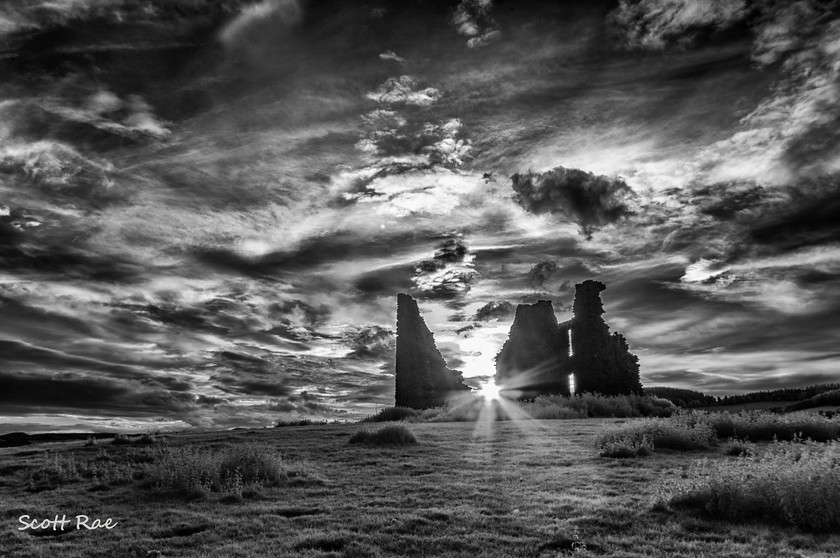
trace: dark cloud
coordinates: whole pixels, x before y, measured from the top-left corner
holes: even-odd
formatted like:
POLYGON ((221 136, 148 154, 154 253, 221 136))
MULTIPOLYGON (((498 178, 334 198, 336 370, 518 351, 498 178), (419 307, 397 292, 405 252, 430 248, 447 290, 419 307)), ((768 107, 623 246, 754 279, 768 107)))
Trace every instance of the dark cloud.
POLYGON ((493 0, 461 0, 452 17, 452 22, 456 27, 459 34, 468 37, 467 44, 468 48, 480 48, 499 38, 500 32, 497 22, 492 18, 491 13, 493 5, 493 0))
POLYGON ((671 47, 686 48, 692 46, 701 39, 729 29, 741 23, 754 13, 748 0, 707 0, 703 2, 695 2, 691 0, 621 0, 618 7, 610 14, 609 21, 621 44, 629 49, 660 50, 671 47))
POLYGON ((515 307, 509 301, 491 301, 477 310, 474 319, 478 321, 487 321, 497 319, 504 319, 509 318, 514 315, 515 307))
POLYGON ((110 413, 144 414, 165 412, 188 413, 192 410, 194 398, 191 394, 154 389, 120 379, 96 377, 80 373, 65 372, 52 374, 0 372, 0 396, 5 412, 30 412, 34 410, 77 410, 110 413))
POLYGON ((378 360, 385 359, 391 359, 395 357, 396 341, 395 333, 391 330, 380 326, 373 325, 350 330, 343 335, 344 343, 352 350, 347 358, 372 359, 378 360))
POLYGON ((226 393, 255 396, 281 396, 290 394, 292 389, 287 382, 288 376, 285 372, 285 366, 260 357, 241 352, 223 351, 215 353, 212 365, 216 372, 209 378, 216 388, 226 393))
POLYGON ((615 222, 632 213, 627 202, 635 195, 633 191, 622 179, 596 175, 582 170, 557 167, 545 173, 530 172, 511 176, 514 193, 514 201, 530 212, 536 214, 563 214, 578 224, 589 235, 595 228, 615 222))
POLYGON ((295 273, 340 261, 347 261, 365 257, 374 257, 416 239, 414 232, 402 232, 363 237, 350 232, 337 232, 307 239, 294 249, 272 252, 256 257, 248 257, 230 249, 200 247, 195 249, 194 254, 199 261, 220 269, 257 277, 280 276, 295 273))
POLYGON ((477 278, 477 274, 469 248, 461 235, 456 235, 448 238, 439 243, 431 259, 421 261, 415 267, 415 273, 414 280, 418 293, 428 298, 451 299, 461 296, 469 291, 473 283, 477 278))
MULTIPOLYGON (((830 244, 840 240, 840 193, 829 190, 824 194, 815 196, 799 194, 795 197, 801 198, 791 208, 763 218, 754 223, 750 229, 750 235, 753 241, 763 244, 773 245, 781 249, 792 250, 808 246, 830 244)), ((832 181, 837 188, 837 177, 832 181)))
POLYGON ((0 340, 0 359, 9 367, 18 366, 22 368, 32 365, 47 369, 70 369, 88 370, 111 373, 117 376, 134 378, 142 374, 142 370, 135 366, 112 362, 103 361, 93 358, 66 353, 51 349, 42 348, 18 341, 0 340))
POLYGON ((735 183, 726 183, 699 187, 692 191, 693 198, 692 202, 700 206, 702 213, 720 219, 730 219, 737 216, 739 212, 756 208, 769 196, 763 187, 750 183, 743 184, 735 183))
POLYGON ((109 282, 133 282, 143 277, 148 270, 126 255, 116 254, 106 255, 93 250, 86 246, 84 241, 88 233, 79 230, 77 245, 68 245, 65 238, 72 227, 63 227, 60 220, 56 224, 54 215, 42 216, 25 208, 0 206, 0 264, 24 272, 39 274, 61 273, 64 277, 109 282))
POLYGON ((552 261, 547 261, 536 264, 528 273, 528 282, 533 289, 542 289, 547 281, 549 281, 558 269, 558 265, 552 261))
POLYGON ((413 277, 415 273, 415 265, 395 265, 364 273, 355 280, 353 286, 365 295, 392 295, 395 293, 407 291, 414 287, 413 277))

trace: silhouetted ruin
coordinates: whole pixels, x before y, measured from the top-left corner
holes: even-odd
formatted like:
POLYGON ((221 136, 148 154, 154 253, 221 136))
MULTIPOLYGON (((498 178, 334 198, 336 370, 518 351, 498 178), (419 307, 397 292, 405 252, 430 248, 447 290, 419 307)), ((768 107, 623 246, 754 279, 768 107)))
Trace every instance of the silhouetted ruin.
POLYGON ((496 357, 496 383, 503 386, 511 392, 517 391, 526 396, 545 394, 569 395, 571 390, 569 376, 574 374, 574 393, 594 392, 610 395, 641 393, 638 358, 630 352, 625 338, 620 333, 612 333, 602 316, 604 312, 599 293, 607 287, 601 282, 588 280, 576 285, 572 320, 558 324, 550 301, 545 300, 518 306, 508 340, 496 357))
POLYGON ((567 366, 568 356, 568 335, 559 326, 550 301, 542 300, 532 304, 523 304, 517 306, 509 337, 496 357, 496 384, 503 385, 548 393, 569 395, 568 371, 564 376, 557 372, 567 366), (522 378, 527 385, 519 386, 520 372, 528 371, 522 378))
POLYGON ((397 299, 396 381, 395 406, 421 409, 442 406, 452 392, 470 390, 464 383, 461 373, 448 369, 444 360, 435 345, 433 336, 421 316, 416 302, 410 295, 399 293, 397 299))

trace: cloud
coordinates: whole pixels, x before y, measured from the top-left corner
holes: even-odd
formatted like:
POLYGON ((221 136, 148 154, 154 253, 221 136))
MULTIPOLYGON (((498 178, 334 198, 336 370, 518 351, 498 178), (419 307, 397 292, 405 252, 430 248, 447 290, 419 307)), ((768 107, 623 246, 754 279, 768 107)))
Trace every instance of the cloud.
POLYGON ((401 64, 406 62, 405 58, 398 55, 394 52, 390 50, 379 54, 379 59, 389 61, 393 61, 401 64))
POLYGON ((435 124, 421 121, 408 122, 392 111, 377 110, 365 116, 365 120, 371 127, 370 133, 356 145, 361 150, 380 159, 376 163, 385 168, 400 169, 406 166, 418 168, 422 167, 443 166, 454 168, 460 166, 468 156, 471 146, 470 141, 463 137, 461 120, 454 118, 442 123, 435 124))
POLYGON ((75 409, 94 409, 106 413, 140 414, 159 413, 187 413, 192 410, 194 398, 191 394, 146 388, 135 382, 110 378, 99 378, 80 373, 65 372, 50 374, 28 372, 22 373, 0 371, 0 397, 6 413, 39 410, 57 411, 75 409))
POLYGON ((777 76, 768 94, 740 119, 740 127, 728 137, 702 147, 695 156, 679 162, 679 169, 673 169, 687 183, 694 181, 709 183, 745 180, 775 187, 806 176, 840 170, 840 131, 840 71, 835 62, 840 51, 840 23, 835 5, 811 0, 785 3, 775 2, 758 2, 746 7, 743 2, 689 2, 685 0, 652 0, 635 3, 623 2, 613 15, 630 48, 663 49, 673 45, 690 46, 694 41, 698 30, 748 23, 754 34, 751 57, 758 67, 777 76))
POLYGON ((829 181, 835 184, 831 190, 817 194, 801 189, 796 191, 795 198, 799 198, 794 206, 765 216, 756 220, 750 228, 749 234, 752 240, 762 245, 774 245, 777 249, 792 250, 810 246, 830 244, 840 241, 840 222, 837 217, 840 213, 840 194, 836 190, 840 176, 835 176, 829 181))
POLYGON ((557 167, 545 173, 530 172, 511 176, 514 193, 514 201, 528 211, 535 214, 563 214, 579 224, 588 236, 596 228, 615 222, 631 213, 629 202, 634 196, 634 192, 622 179, 596 175, 582 170, 557 167))
POLYGON ((508 301, 491 301, 477 310, 473 320, 479 321, 500 320, 509 318, 514 315, 515 310, 514 306, 508 301))
POLYGON ((478 276, 474 266, 474 257, 470 254, 468 246, 460 236, 455 236, 446 239, 438 245, 432 258, 421 262, 416 266, 414 280, 417 292, 423 296, 433 298, 452 299, 463 295, 467 293, 478 276))
POLYGON ((497 24, 490 15, 493 5, 492 0, 461 0, 452 17, 452 23, 460 34, 469 38, 466 45, 470 48, 480 48, 497 39, 501 34, 497 24))
POLYGON ((244 6, 241 12, 219 32, 219 39, 225 44, 230 46, 238 42, 247 40, 256 27, 269 24, 277 24, 283 27, 290 27, 300 22, 303 16, 303 10, 297 0, 263 0, 256 3, 244 6))
POLYGON ((724 30, 745 20, 751 13, 751 9, 746 0, 621 0, 618 7, 609 15, 610 22, 626 47, 632 49, 659 50, 672 46, 685 48, 691 46, 702 36, 714 32, 724 30))
POLYGON ((552 261, 545 261, 537 264, 528 272, 528 281, 531 287, 535 289, 542 289, 547 281, 554 275, 558 268, 557 264, 552 261))
POLYGON ((131 95, 123 99, 107 89, 101 89, 89 95, 81 106, 69 106, 56 99, 46 99, 38 105, 52 117, 58 117, 69 123, 86 124, 104 132, 136 140, 164 140, 170 137, 171 133, 166 124, 156 117, 150 104, 141 95, 131 95))
POLYGON ((392 330, 376 325, 349 329, 343 335, 344 342, 351 350, 347 358, 371 359, 380 360, 395 358, 396 340, 395 334, 392 330))
POLYGON ((111 192, 113 183, 110 175, 115 170, 109 162, 100 162, 86 157, 70 146, 62 143, 43 140, 31 143, 7 145, 0 152, 0 169, 19 174, 31 180, 40 187, 49 189, 57 194, 67 191, 96 199, 107 200, 118 194, 111 192))
POLYGON ((391 107, 403 106, 428 107, 435 103, 441 98, 442 94, 438 89, 430 87, 419 89, 419 79, 410 75, 401 75, 403 76, 389 78, 375 90, 367 93, 366 97, 379 103, 391 107))

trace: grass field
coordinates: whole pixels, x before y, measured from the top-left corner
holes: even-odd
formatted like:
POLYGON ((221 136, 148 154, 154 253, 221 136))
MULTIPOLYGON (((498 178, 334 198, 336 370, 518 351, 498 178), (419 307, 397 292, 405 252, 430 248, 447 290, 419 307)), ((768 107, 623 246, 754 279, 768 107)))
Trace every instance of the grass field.
POLYGON ((481 557, 532 556, 689 557, 840 557, 840 534, 811 534, 783 524, 710 520, 698 512, 669 506, 669 497, 699 461, 722 463, 740 458, 726 455, 724 444, 703 451, 657 451, 645 458, 613 459, 600 457, 594 441, 602 429, 625 419, 583 419, 484 423, 429 423, 408 425, 418 443, 395 446, 347 443, 351 435, 371 425, 319 425, 248 431, 172 434, 146 445, 66 442, 0 449, 0 557, 223 557, 294 556, 313 557, 448 556, 481 557), (243 454, 282 455, 279 468, 265 474, 269 482, 249 484, 240 467, 203 491, 169 491, 149 478, 193 455, 196 462, 226 463, 227 456, 243 454), (18 517, 25 514, 38 518, 80 514, 119 522, 112 530, 20 531, 18 517))

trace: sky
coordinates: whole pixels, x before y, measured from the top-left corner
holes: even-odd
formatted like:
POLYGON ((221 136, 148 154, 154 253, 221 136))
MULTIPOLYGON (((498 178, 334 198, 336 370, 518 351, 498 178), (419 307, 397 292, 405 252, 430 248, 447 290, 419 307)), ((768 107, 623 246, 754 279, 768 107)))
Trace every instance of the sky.
POLYGON ((640 359, 642 385, 688 388, 719 395, 840 381, 840 5, 816 0, 652 0, 580 1, 424 0, 349 2, 334 0, 6 0, 0 11, 0 431, 257 427, 292 418, 356 419, 393 404, 396 294, 414 295, 447 363, 478 386, 493 374, 493 361, 513 322, 506 306, 552 299, 559 320, 569 319, 575 284, 589 278, 604 282, 605 319, 640 359))

